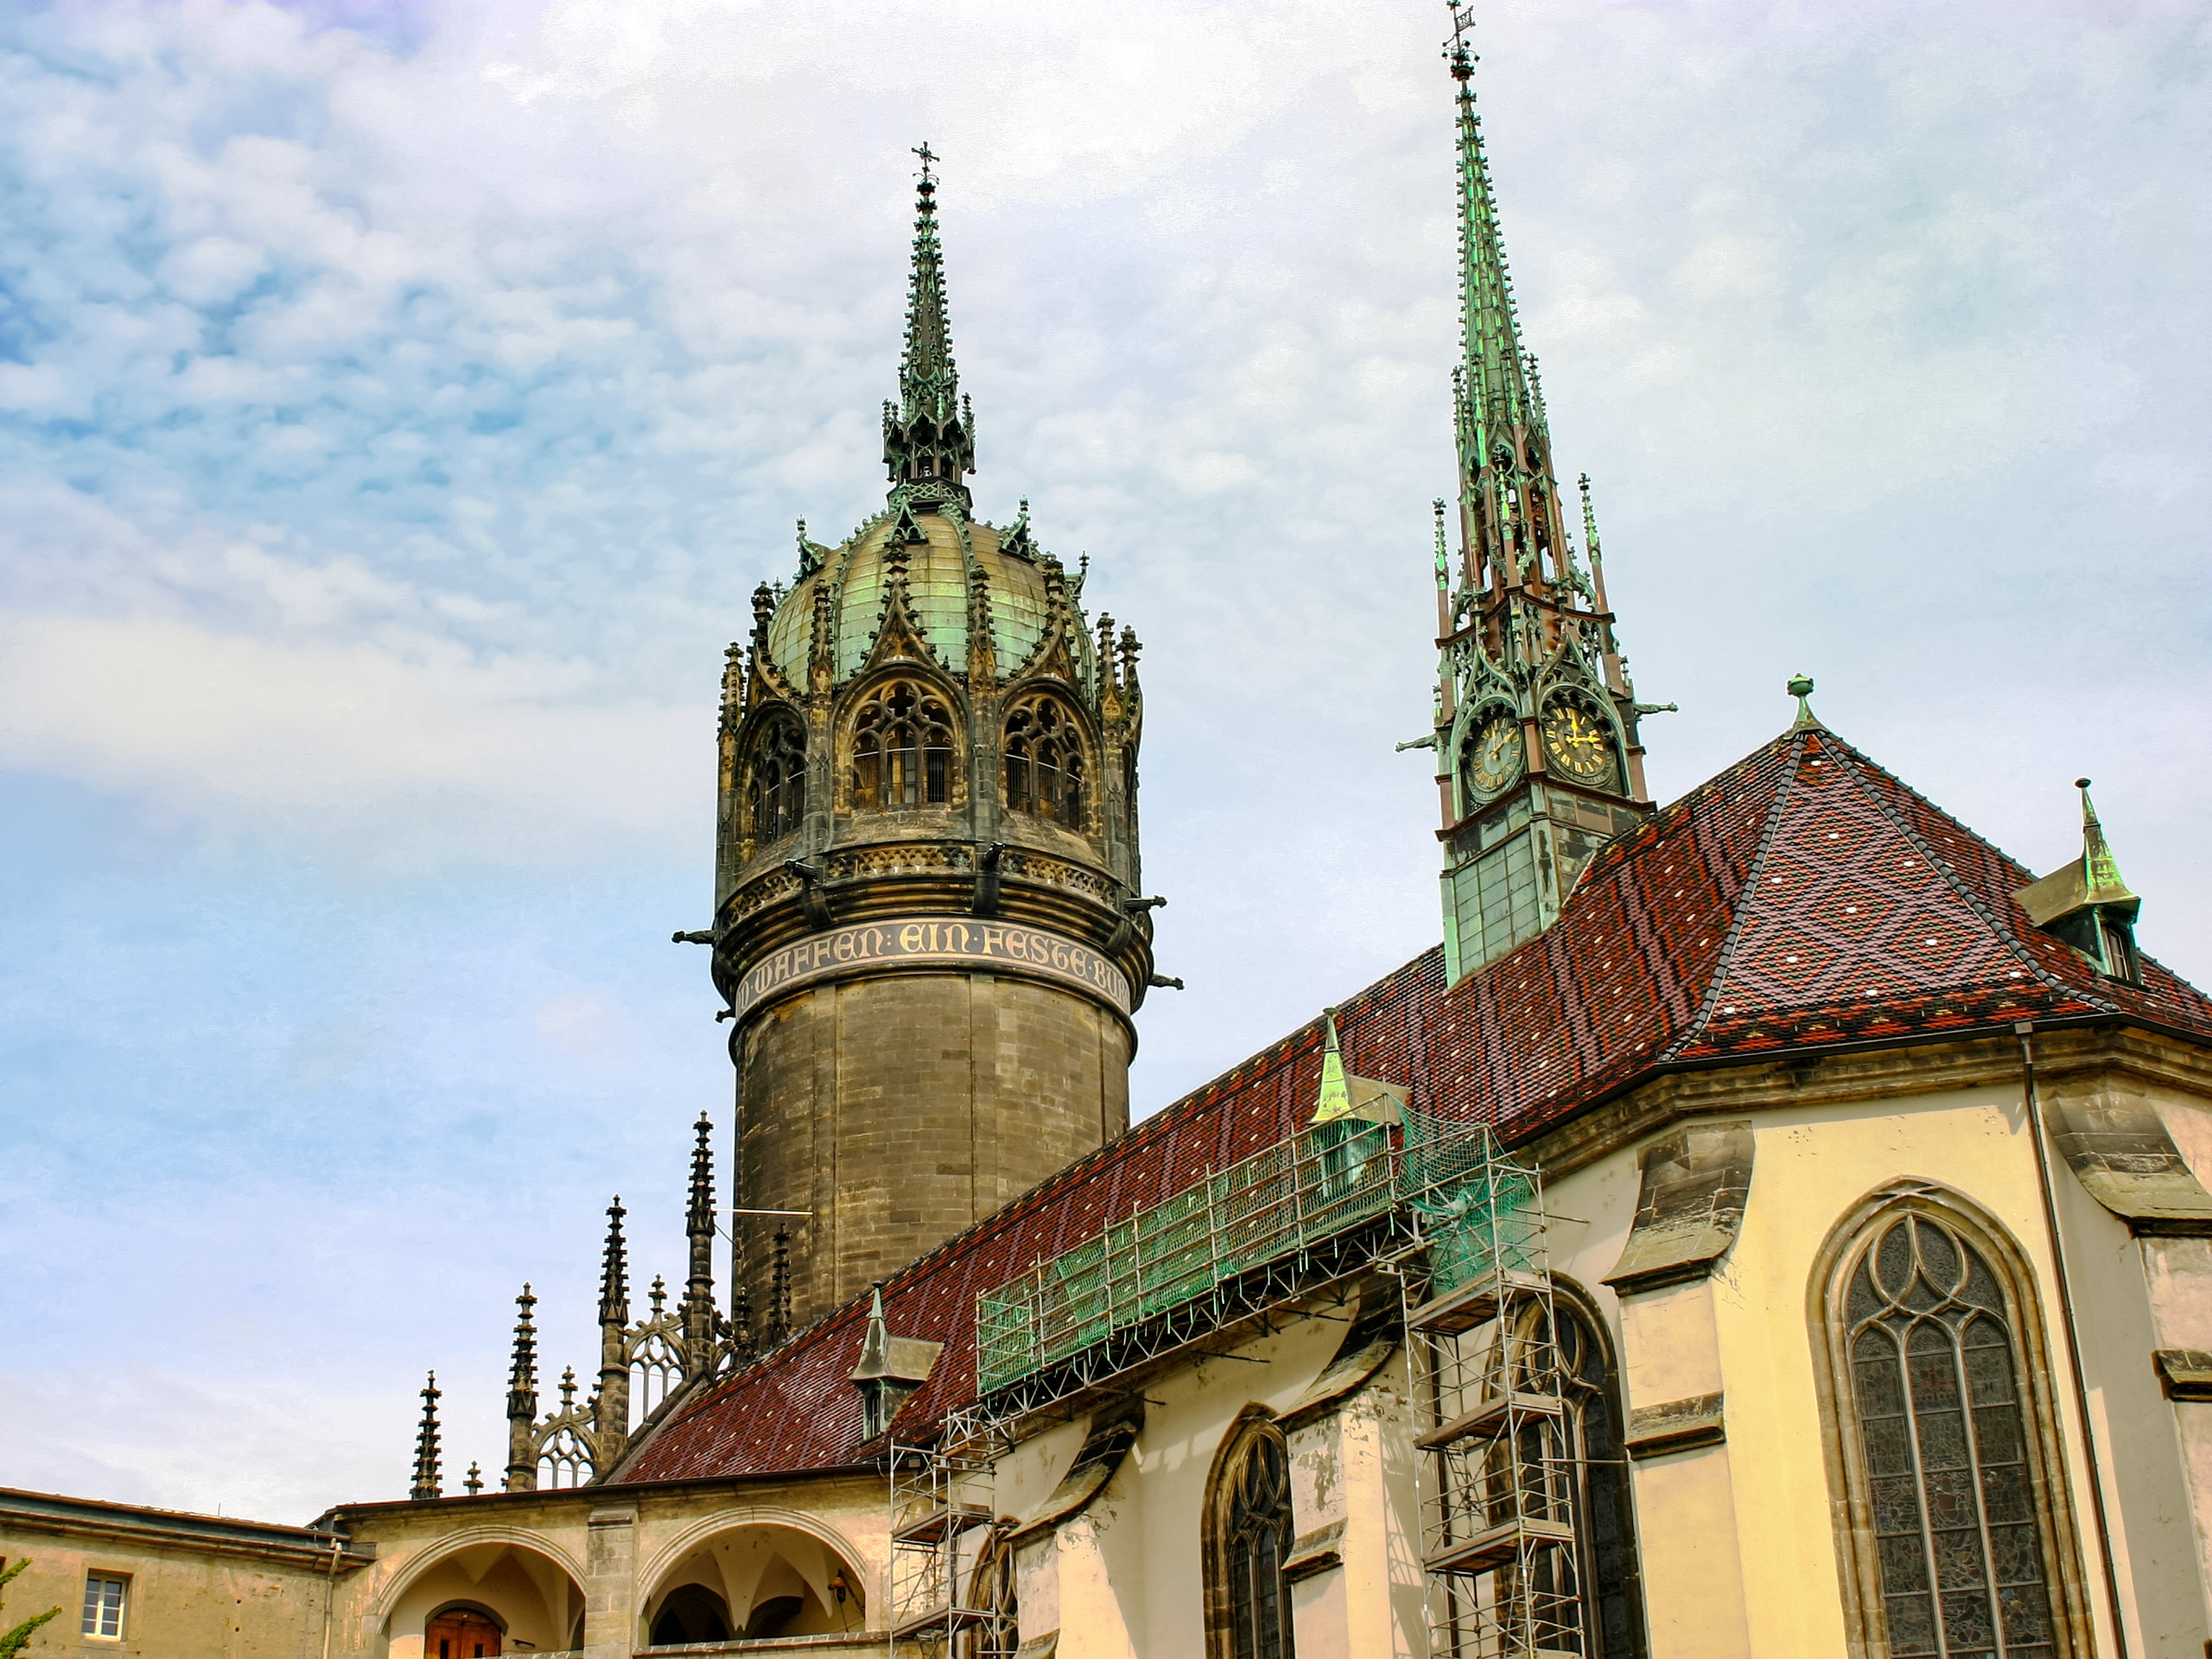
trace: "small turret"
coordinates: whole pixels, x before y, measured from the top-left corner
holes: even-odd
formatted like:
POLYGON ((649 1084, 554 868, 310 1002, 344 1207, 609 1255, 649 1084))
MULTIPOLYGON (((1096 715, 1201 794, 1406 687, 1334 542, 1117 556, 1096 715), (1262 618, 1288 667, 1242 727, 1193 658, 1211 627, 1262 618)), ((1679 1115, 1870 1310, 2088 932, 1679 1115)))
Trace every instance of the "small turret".
POLYGON ((2090 958, 2106 975, 2133 983, 2141 982, 2141 964, 2133 934, 2142 900, 2126 886, 2089 795, 2090 779, 2075 780, 2081 795, 2083 850, 2080 857, 2018 892, 2015 897, 2033 922, 2090 958))

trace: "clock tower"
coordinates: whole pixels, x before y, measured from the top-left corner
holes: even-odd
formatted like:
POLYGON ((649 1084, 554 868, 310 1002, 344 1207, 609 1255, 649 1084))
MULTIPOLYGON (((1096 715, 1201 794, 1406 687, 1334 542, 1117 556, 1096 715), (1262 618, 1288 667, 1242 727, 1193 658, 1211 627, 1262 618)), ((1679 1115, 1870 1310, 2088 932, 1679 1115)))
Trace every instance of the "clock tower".
POLYGON ((1442 816, 1444 933, 1448 978, 1454 982, 1548 927, 1592 854, 1652 810, 1643 773, 1638 716, 1656 710, 1637 702, 1615 634, 1586 474, 1580 480, 1581 556, 1568 526, 1535 359, 1522 346, 1474 94, 1466 10, 1454 8, 1454 37, 1446 54, 1457 86, 1463 353, 1453 378, 1459 478, 1456 560, 1444 500, 1436 502, 1435 559, 1440 662, 1433 736, 1442 816))

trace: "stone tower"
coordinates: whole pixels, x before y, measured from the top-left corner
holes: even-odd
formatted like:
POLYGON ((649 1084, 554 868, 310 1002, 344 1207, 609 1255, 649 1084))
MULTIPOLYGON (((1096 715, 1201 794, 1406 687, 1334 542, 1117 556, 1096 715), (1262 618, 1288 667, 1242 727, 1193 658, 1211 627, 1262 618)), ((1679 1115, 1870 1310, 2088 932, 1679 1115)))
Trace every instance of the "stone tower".
POLYGON ((721 707, 714 977, 735 1022, 729 1047, 739 1074, 738 1205, 803 1216, 739 1216, 740 1293, 772 1307, 776 1232, 790 1230, 791 1319, 803 1325, 1126 1128, 1134 1013, 1152 978, 1150 905, 1141 898, 1135 797, 1141 711, 1134 632, 1084 616, 1082 582, 1034 539, 1027 507, 1004 529, 970 515, 976 427, 952 360, 931 163, 924 147, 899 397, 883 410, 887 505, 833 548, 799 536, 796 578, 757 591, 750 645, 730 647, 721 707))
POLYGON ((1522 346, 1475 101, 1465 10, 1457 9, 1450 66, 1457 81, 1463 353, 1453 382, 1459 485, 1456 575, 1447 542, 1446 503, 1436 503, 1435 573, 1441 658, 1433 744, 1437 753, 1446 866, 1442 880, 1447 976, 1455 982, 1548 928, 1593 852, 1650 812, 1637 721, 1655 707, 1638 703, 1615 637, 1586 474, 1580 482, 1586 569, 1578 561, 1561 498, 1535 362, 1522 346))

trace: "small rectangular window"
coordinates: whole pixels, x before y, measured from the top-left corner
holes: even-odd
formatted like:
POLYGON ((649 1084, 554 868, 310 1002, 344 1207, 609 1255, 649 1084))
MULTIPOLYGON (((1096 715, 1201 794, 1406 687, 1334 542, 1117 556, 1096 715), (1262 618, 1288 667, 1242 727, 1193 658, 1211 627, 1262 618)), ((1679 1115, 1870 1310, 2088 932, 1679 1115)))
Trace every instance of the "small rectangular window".
POLYGON ((123 1636, 128 1579, 121 1575, 95 1573, 87 1574, 82 1618, 82 1635, 97 1638, 118 1639, 123 1636))

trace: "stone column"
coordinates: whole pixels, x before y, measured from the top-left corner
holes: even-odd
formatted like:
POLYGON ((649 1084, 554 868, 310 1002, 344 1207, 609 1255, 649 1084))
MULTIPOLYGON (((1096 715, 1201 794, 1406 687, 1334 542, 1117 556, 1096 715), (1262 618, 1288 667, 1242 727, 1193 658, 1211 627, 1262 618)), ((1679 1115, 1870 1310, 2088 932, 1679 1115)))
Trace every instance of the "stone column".
POLYGON ((594 1509, 588 1516, 585 1555, 585 1651, 588 1659, 629 1659, 637 1646, 635 1541, 637 1511, 633 1504, 610 1504, 594 1509))

